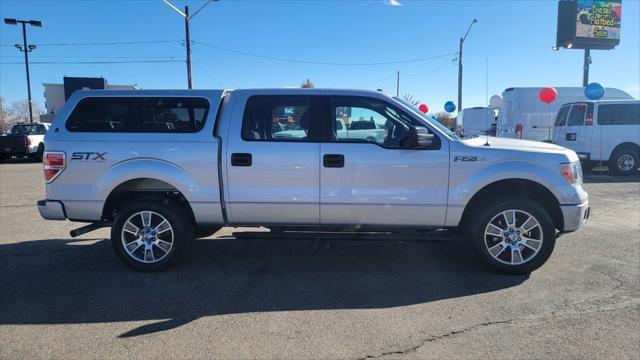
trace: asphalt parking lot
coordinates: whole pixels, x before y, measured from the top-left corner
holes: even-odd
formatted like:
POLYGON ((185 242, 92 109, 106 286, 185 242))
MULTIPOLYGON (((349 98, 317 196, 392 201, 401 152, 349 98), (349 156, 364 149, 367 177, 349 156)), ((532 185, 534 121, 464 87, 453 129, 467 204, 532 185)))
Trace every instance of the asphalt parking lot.
POLYGON ((306 239, 234 239, 225 228, 214 238, 195 240, 174 267, 163 273, 140 273, 129 270, 113 254, 106 228, 72 240, 67 233, 77 225, 67 222, 42 221, 34 203, 45 196, 40 163, 14 162, 0 165, 0 359, 28 358, 324 358, 581 358, 640 358, 640 176, 624 178, 589 173, 585 185, 591 199, 591 219, 583 230, 560 237, 549 263, 529 276, 507 276, 490 273, 463 250, 464 242, 332 241, 318 246, 306 239))

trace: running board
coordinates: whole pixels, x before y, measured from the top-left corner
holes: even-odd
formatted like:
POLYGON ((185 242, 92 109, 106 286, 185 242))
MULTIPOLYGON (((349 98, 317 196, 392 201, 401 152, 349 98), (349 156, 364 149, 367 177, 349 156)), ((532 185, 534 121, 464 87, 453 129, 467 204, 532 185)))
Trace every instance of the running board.
POLYGON ((75 238, 76 237, 105 227, 109 227, 113 224, 109 222, 96 222, 73 230, 69 233, 71 237, 75 238))
POLYGON ((319 232, 297 231, 269 232, 235 232, 231 235, 238 239, 288 239, 311 240, 334 240, 338 241, 345 240, 376 241, 449 241, 454 240, 456 235, 446 230, 436 230, 423 233, 402 233, 380 232, 319 232))

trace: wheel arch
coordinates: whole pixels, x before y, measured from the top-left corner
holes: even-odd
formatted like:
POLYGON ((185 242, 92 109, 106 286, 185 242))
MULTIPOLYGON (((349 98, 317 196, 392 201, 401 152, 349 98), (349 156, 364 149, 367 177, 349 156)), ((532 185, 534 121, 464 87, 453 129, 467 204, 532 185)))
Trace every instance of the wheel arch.
POLYGON ((543 185, 537 182, 531 180, 518 178, 509 178, 495 181, 483 187, 475 192, 465 207, 459 224, 463 227, 468 225, 474 209, 484 201, 492 197, 501 196, 508 194, 521 195, 537 202, 550 212, 549 213, 554 223, 555 228, 561 230, 564 228, 564 220, 560 204, 553 192, 543 185))
POLYGON ((632 142, 624 142, 615 146, 610 155, 610 160, 614 158, 613 157, 616 153, 618 151, 622 149, 627 148, 633 149, 638 152, 640 152, 640 145, 636 143, 632 142))
POLYGON ((144 198, 151 198, 159 200, 166 204, 170 202, 175 203, 184 208, 189 215, 191 219, 195 221, 193 210, 183 193, 176 187, 162 180, 151 178, 133 178, 125 181, 119 184, 112 189, 107 197, 103 207, 102 216, 102 220, 113 221, 119 212, 125 205, 144 198))

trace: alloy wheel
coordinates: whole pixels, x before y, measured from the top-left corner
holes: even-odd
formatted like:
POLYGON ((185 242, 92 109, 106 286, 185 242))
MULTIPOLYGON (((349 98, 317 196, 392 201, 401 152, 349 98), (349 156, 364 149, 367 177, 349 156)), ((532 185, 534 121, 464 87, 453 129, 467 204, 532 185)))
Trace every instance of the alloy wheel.
POLYGON ((538 254, 542 247, 543 239, 543 232, 540 223, 534 216, 527 212, 515 209, 510 209, 501 212, 492 218, 485 228, 484 235, 484 244, 489 254, 496 260, 504 264, 511 265, 518 265, 523 264, 531 260, 538 254))
POLYGON ((167 256, 171 251, 174 245, 174 231, 170 223, 164 216, 152 211, 141 211, 135 213, 128 218, 122 227, 121 238, 123 247, 128 256, 138 262, 150 264, 159 262, 167 256))

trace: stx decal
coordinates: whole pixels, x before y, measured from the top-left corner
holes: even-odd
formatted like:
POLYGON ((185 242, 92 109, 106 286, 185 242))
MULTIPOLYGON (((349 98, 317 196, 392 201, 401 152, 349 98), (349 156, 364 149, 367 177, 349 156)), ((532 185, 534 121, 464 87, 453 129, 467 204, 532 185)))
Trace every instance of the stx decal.
POLYGON ((105 154, 106 156, 107 152, 74 152, 73 154, 72 152, 71 160, 75 160, 96 161, 106 161, 105 154))

